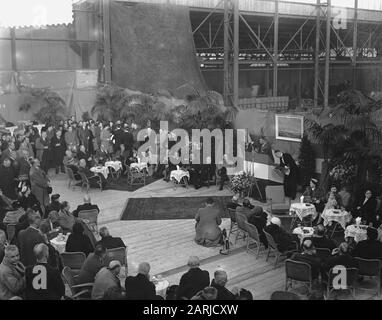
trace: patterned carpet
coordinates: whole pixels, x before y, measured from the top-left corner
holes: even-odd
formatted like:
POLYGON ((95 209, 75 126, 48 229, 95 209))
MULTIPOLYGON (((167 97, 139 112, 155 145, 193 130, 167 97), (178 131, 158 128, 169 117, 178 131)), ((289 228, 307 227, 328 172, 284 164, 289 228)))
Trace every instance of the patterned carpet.
MULTIPOLYGON (((155 220, 178 219, 194 219, 198 209, 205 206, 205 203, 208 197, 163 197, 159 198, 130 198, 124 211, 121 220, 155 220)), ((225 209, 227 204, 232 197, 230 196, 215 196, 211 198, 215 199, 215 206, 221 207, 222 217, 228 217, 228 214, 225 209)))

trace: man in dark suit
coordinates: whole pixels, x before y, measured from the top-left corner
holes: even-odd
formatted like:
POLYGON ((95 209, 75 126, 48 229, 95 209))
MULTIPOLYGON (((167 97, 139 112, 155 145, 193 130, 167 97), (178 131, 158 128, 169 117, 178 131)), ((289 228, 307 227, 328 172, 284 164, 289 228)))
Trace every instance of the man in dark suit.
POLYGON ((276 217, 272 217, 270 224, 265 227, 264 230, 266 232, 272 236, 274 240, 277 245, 280 252, 283 252, 295 249, 298 246, 299 242, 298 236, 294 234, 291 234, 285 231, 281 226, 281 221, 280 219, 276 217))
POLYGON ((309 239, 312 240, 314 247, 319 248, 326 248, 330 250, 331 251, 336 248, 336 245, 334 241, 330 239, 328 239, 325 235, 325 229, 323 225, 318 225, 315 233, 312 238, 309 239))
POLYGON ((382 244, 381 242, 377 240, 378 236, 378 231, 374 228, 368 227, 367 230, 367 235, 368 239, 363 241, 361 241, 357 244, 352 253, 353 258, 354 257, 359 257, 365 259, 378 259, 382 261, 382 244))
POLYGON ((377 206, 377 202, 374 196, 373 195, 371 190, 366 190, 365 195, 365 196, 360 198, 357 202, 355 209, 353 212, 353 217, 355 218, 359 216, 369 225, 375 225, 377 221, 376 212, 377 206))
POLYGON ((328 259, 327 260, 324 265, 324 270, 328 273, 330 269, 335 267, 335 266, 339 265, 343 266, 347 268, 356 267, 356 264, 352 256, 350 255, 349 251, 349 245, 345 242, 344 242, 339 245, 338 249, 335 249, 336 254, 328 259))
POLYGON ((100 211, 100 210, 98 206, 93 204, 91 204, 91 199, 89 195, 87 193, 84 198, 84 204, 78 206, 76 210, 73 211, 73 216, 77 218, 80 211, 90 210, 94 210, 96 209, 99 213, 100 211))
POLYGON ((214 274, 214 278, 211 283, 211 287, 213 287, 217 289, 218 293, 216 300, 235 300, 235 295, 225 287, 226 284, 228 280, 226 271, 222 270, 216 270, 214 274))
POLYGON ((321 270, 321 261, 319 257, 317 257, 314 246, 311 240, 309 239, 305 239, 302 245, 303 251, 302 253, 294 253, 291 259, 295 261, 303 262, 308 264, 311 266, 312 278, 317 280, 321 270))
POLYGON ((22 263, 26 266, 32 265, 36 263, 36 258, 33 251, 35 245, 40 243, 44 243, 44 239, 39 229, 40 224, 41 222, 41 218, 39 214, 35 213, 28 214, 29 227, 24 230, 20 231, 17 238, 18 242, 18 246, 20 250, 20 258, 22 263))
POLYGON ((110 235, 108 230, 107 227, 101 227, 99 231, 100 237, 101 235, 101 240, 97 242, 97 245, 101 245, 105 247, 106 249, 110 249, 123 247, 125 248, 126 246, 120 237, 113 237, 110 235))
POLYGON ((65 286, 61 277, 59 270, 51 267, 48 263, 49 253, 49 249, 46 244, 40 243, 35 246, 34 251, 37 262, 36 264, 27 267, 25 272, 26 280, 26 300, 60 300, 65 294, 65 286), (35 282, 38 283, 37 279, 44 276, 46 273, 46 286, 36 287, 35 282))
POLYGON ((51 197, 51 201, 46 208, 44 216, 44 218, 46 218, 48 217, 50 212, 54 211, 59 212, 60 210, 61 204, 59 200, 60 199, 60 195, 58 194, 53 194, 51 197))
POLYGON ((126 298, 128 300, 156 300, 156 291, 155 286, 150 280, 150 266, 148 262, 144 262, 139 264, 138 270, 138 274, 134 277, 130 276, 125 279, 126 298))
POLYGON ((295 199, 297 190, 298 174, 298 168, 294 160, 290 154, 281 152, 280 150, 275 150, 275 156, 279 159, 280 163, 280 167, 284 173, 284 190, 285 196, 293 200, 295 199))
POLYGON ((210 280, 209 274, 207 270, 202 270, 198 267, 200 266, 199 258, 195 256, 191 256, 188 261, 188 266, 190 267, 189 271, 182 275, 177 292, 177 299, 182 300, 188 300, 192 298, 196 294, 200 291, 209 286, 210 280))

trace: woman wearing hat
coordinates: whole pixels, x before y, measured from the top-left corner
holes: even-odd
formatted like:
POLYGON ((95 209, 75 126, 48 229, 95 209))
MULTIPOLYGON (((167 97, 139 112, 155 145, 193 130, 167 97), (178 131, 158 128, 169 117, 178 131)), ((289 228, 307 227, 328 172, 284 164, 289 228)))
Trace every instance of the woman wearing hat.
POLYGON ((322 212, 324 208, 325 203, 324 202, 324 194, 320 188, 318 186, 318 180, 313 178, 311 179, 310 180, 310 185, 306 188, 304 193, 303 194, 304 198, 304 202, 309 203, 311 203, 315 205, 317 212, 322 212))

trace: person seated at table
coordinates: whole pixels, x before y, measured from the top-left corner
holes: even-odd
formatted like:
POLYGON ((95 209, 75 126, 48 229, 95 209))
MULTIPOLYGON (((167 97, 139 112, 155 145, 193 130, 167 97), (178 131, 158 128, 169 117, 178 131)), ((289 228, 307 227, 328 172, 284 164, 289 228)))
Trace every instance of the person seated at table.
POLYGON ((107 256, 106 248, 101 245, 96 245, 94 252, 89 254, 86 259, 80 270, 78 277, 74 278, 77 284, 89 283, 93 283, 96 275, 101 268, 107 266, 108 261, 107 256))
POLYGON ((119 277, 118 278, 121 268, 121 264, 118 260, 114 260, 109 263, 108 267, 104 267, 96 274, 94 284, 92 289, 91 298, 93 300, 99 300, 104 299, 106 292, 112 288, 117 289, 122 296, 122 290, 121 283, 119 277))
POLYGON ((325 262, 323 266, 325 273, 327 273, 333 268, 338 265, 343 266, 347 268, 357 267, 354 259, 351 255, 350 253, 350 249, 348 243, 344 242, 343 242, 338 246, 338 248, 333 249, 332 256, 328 258, 325 262))
POLYGON ((311 266, 312 278, 314 280, 318 280, 319 275, 322 267, 322 262, 321 260, 316 254, 315 248, 312 241, 309 239, 305 239, 302 244, 302 246, 303 252, 301 253, 297 252, 292 255, 291 259, 295 261, 303 262, 308 264, 311 266))
POLYGON ((355 247, 351 254, 352 254, 353 257, 359 257, 365 259, 378 259, 382 261, 382 242, 378 241, 378 233, 377 229, 368 226, 367 231, 367 240, 360 241, 355 247))
POLYGON ((298 248, 299 240, 298 236, 294 234, 291 234, 285 231, 281 226, 281 221, 280 219, 276 217, 272 217, 270 221, 270 224, 265 227, 264 231, 270 234, 273 238, 278 247, 279 252, 283 252, 291 250, 298 248))
MULTIPOLYGON (((326 202, 326 204, 329 200, 330 197, 331 199, 331 203, 332 201, 334 205, 333 197, 333 193, 336 203, 337 208, 330 208, 333 209, 338 209, 342 208, 342 204, 341 197, 339 196, 337 187, 334 185, 332 185, 329 192, 327 194, 325 198, 326 202)), ((324 211, 326 208, 325 206, 324 211)))
MULTIPOLYGON (((169 158, 168 162, 169 163, 165 165, 164 175, 164 179, 167 182, 171 181, 170 180, 170 175, 172 171, 177 170, 177 166, 171 162, 171 158, 169 158)), ((180 165, 179 166, 180 168, 180 165)))
POLYGON ((365 195, 356 201, 355 209, 351 212, 354 218, 361 217, 364 224, 366 224, 370 226, 374 226, 377 222, 377 216, 376 212, 377 206, 377 201, 375 197, 373 195, 371 190, 366 190, 365 195))
POLYGON ((86 164, 88 167, 92 167, 93 165, 93 157, 89 154, 86 151, 86 149, 84 145, 80 145, 79 150, 77 153, 77 158, 81 160, 81 159, 85 159, 86 163, 86 164))
POLYGON ((78 213, 81 211, 94 210, 98 210, 96 211, 100 212, 100 210, 98 206, 94 204, 91 204, 91 199, 89 194, 86 194, 83 199, 84 203, 80 205, 77 206, 77 210, 76 208, 72 213, 73 213, 74 217, 78 218, 78 213))
POLYGON ((229 209, 236 210, 237 207, 241 207, 241 204, 238 203, 239 197, 236 195, 233 196, 231 201, 227 203, 227 208, 229 209))
MULTIPOLYGON (((100 177, 102 186, 102 188, 105 188, 107 184, 107 182, 103 174, 99 173, 94 173, 87 167, 85 159, 81 159, 79 163, 79 172, 84 173, 86 177, 90 178, 96 175, 100 177)), ((93 180, 95 179, 89 179, 90 187, 99 187, 96 181, 93 180)))
POLYGON ((70 168, 73 172, 74 176, 76 180, 81 180, 81 178, 78 173, 78 161, 76 157, 75 158, 71 150, 66 150, 65 153, 65 155, 63 159, 63 165, 68 168, 70 168))
POLYGON ((107 227, 101 227, 99 231, 99 234, 101 238, 101 240, 97 242, 97 245, 101 245, 105 247, 106 249, 121 248, 121 247, 125 248, 126 246, 123 241, 120 237, 113 237, 111 236, 107 227))
POLYGON ((250 203, 250 200, 246 198, 246 199, 243 200, 243 205, 239 207, 236 208, 236 213, 244 215, 248 219, 253 213, 254 206, 250 203))
POLYGON ((83 252, 87 256, 92 252, 94 251, 94 248, 89 238, 89 237, 84 234, 84 229, 81 223, 77 222, 73 224, 72 232, 67 239, 65 251, 68 252, 83 252))
POLYGON ((350 191, 351 190, 349 186, 343 186, 341 190, 338 194, 340 196, 342 205, 346 211, 350 212, 353 206, 353 200, 352 195, 350 191))
POLYGON ((57 222, 58 224, 62 229, 64 233, 71 232, 75 223, 75 218, 71 212, 70 211, 70 206, 68 202, 67 201, 63 201, 60 206, 60 209, 57 214, 57 222))
POLYGON ((154 283, 150 281, 150 264, 146 262, 141 262, 138 267, 138 272, 136 276, 128 276, 125 281, 125 285, 126 299, 129 300, 157 300, 155 287, 154 283))
POLYGON ((305 190, 303 194, 305 203, 311 203, 315 205, 317 213, 318 212, 322 212, 324 207, 324 195, 321 189, 317 187, 318 183, 318 180, 313 178, 311 179, 310 180, 310 184, 305 190))
POLYGON ((41 205, 33 193, 32 195, 30 188, 26 186, 24 186, 21 190, 19 199, 18 200, 20 203, 21 207, 25 210, 27 210, 28 208, 37 209, 42 215, 41 205))
POLYGON ((95 156, 95 160, 98 164, 99 165, 104 165, 106 161, 107 161, 111 158, 110 154, 109 154, 107 149, 105 149, 105 146, 101 145, 101 149, 97 150, 95 156))
POLYGON ((219 209, 214 205, 214 201, 212 198, 208 198, 206 202, 206 207, 199 209, 195 217, 196 223, 196 232, 195 241, 197 244, 209 247, 216 246, 221 244, 222 236, 222 232, 219 226, 222 222, 219 209))
MULTIPOLYGON (((339 206, 338 198, 334 192, 330 192, 328 196, 327 201, 324 208, 324 211, 329 210, 336 209, 340 209, 340 204, 339 206)), ((317 224, 321 224, 323 221, 323 219, 321 215, 320 214, 317 223, 317 224)))
POLYGON ((52 211, 58 212, 60 210, 61 206, 61 204, 59 200, 60 198, 60 194, 53 194, 51 197, 51 201, 47 206, 43 218, 47 218, 52 211))
POLYGON ((325 230, 324 226, 320 224, 316 228, 313 235, 310 239, 313 243, 316 249, 317 248, 326 248, 330 250, 331 251, 336 248, 336 245, 334 241, 330 239, 325 236, 325 230))
POLYGON ((265 235, 263 230, 266 226, 268 220, 268 216, 267 212, 264 211, 262 207, 258 206, 257 206, 251 211, 253 212, 248 218, 248 222, 256 227, 259 234, 260 241, 264 244, 265 248, 268 248, 268 243, 265 235))

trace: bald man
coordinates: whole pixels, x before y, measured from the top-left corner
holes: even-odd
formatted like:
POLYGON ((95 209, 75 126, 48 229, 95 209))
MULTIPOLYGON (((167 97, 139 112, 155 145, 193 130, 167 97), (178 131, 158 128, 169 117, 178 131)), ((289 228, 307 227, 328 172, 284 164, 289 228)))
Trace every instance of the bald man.
POLYGON ((97 210, 99 214, 100 210, 99 207, 97 205, 91 204, 91 199, 89 194, 86 194, 83 199, 84 203, 83 204, 78 206, 76 210, 73 211, 73 216, 77 218, 80 211, 89 210, 97 210))
POLYGON ((188 266, 190 269, 181 277, 177 291, 177 299, 182 300, 189 300, 200 291, 209 286, 210 280, 208 271, 200 269, 200 262, 198 256, 191 256, 188 261, 188 266))
POLYGON ((134 277, 130 276, 125 279, 126 298, 128 300, 157 300, 156 295, 155 285, 150 280, 150 266, 148 262, 143 262, 139 264, 138 270, 138 274, 134 277))
POLYGON ((225 287, 226 284, 228 280, 228 277, 226 271, 222 270, 216 270, 214 274, 214 278, 211 283, 211 287, 212 287, 216 288, 218 293, 217 296, 216 300, 235 300, 235 295, 225 287))
POLYGON ((59 300, 65 295, 65 286, 61 277, 59 270, 48 265, 49 249, 46 244, 41 243, 36 245, 33 250, 37 261, 37 263, 26 268, 26 300, 59 300))

